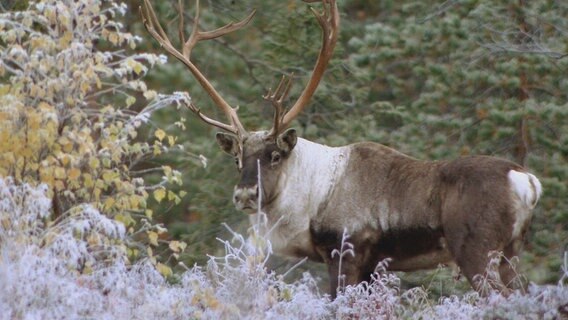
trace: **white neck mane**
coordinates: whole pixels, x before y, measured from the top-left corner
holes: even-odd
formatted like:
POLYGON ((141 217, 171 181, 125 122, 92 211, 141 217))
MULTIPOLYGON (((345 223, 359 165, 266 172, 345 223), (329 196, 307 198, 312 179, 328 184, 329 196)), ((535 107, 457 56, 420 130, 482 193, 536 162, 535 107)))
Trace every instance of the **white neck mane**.
MULTIPOLYGON (((268 229, 272 228, 274 224, 278 224, 269 235, 274 251, 280 251, 293 244, 289 242, 305 241, 305 235, 309 233, 309 220, 315 216, 321 203, 326 201, 335 183, 342 175, 347 165, 349 154, 348 149, 343 147, 335 148, 311 142, 302 138, 298 138, 297 144, 284 165, 279 181, 278 190, 280 190, 278 197, 269 205, 263 209, 268 219, 268 229)), ((257 218, 253 215, 250 222, 255 222, 257 218)))
POLYGON ((321 202, 326 200, 334 185, 338 178, 342 175, 347 163, 348 154, 345 148, 334 148, 319 144, 303 139, 299 138, 297 143, 282 172, 286 175, 281 177, 279 189, 282 190, 279 201, 283 209, 290 213, 302 213, 307 216, 311 216, 315 215, 318 207, 321 202))

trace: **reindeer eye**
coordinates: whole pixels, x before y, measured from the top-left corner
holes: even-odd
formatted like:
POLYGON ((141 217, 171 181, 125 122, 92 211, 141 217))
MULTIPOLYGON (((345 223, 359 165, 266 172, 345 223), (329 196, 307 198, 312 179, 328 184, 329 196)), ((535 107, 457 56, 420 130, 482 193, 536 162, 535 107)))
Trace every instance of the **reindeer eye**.
POLYGON ((271 155, 271 165, 275 165, 278 164, 281 160, 281 154, 277 151, 273 151, 271 155))

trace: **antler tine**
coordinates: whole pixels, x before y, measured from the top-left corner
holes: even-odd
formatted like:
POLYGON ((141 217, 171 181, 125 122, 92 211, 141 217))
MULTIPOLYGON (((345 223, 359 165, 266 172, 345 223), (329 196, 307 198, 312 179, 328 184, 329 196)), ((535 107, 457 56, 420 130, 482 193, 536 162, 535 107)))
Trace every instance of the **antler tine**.
POLYGON ((195 106, 192 102, 186 103, 186 107, 196 114, 200 119, 208 124, 233 133, 238 135, 238 132, 235 132, 234 128, 231 126, 210 118, 203 114, 200 109, 195 106))
POLYGON ((199 118, 209 124, 233 133, 240 137, 246 135, 246 131, 242 125, 237 115, 237 109, 232 107, 225 101, 208 80, 193 63, 190 59, 191 52, 194 46, 201 40, 207 40, 219 37, 242 28, 252 19, 256 11, 251 12, 246 18, 236 23, 230 23, 212 31, 199 32, 199 0, 196 1, 196 6, 197 12, 194 21, 192 33, 187 41, 185 42, 183 8, 182 1, 178 0, 178 7, 180 16, 179 29, 179 36, 182 43, 182 50, 181 52, 174 47, 162 27, 151 5, 149 0, 143 0, 143 5, 139 9, 144 25, 147 30, 160 44, 167 52, 171 54, 185 65, 219 108, 223 111, 230 123, 230 125, 225 124, 210 118, 201 113, 200 109, 196 108, 192 103, 186 105, 192 112, 196 113, 199 118))
POLYGON ((267 137, 273 137, 277 135, 280 130, 280 124, 281 124, 285 109, 283 106, 283 102, 287 97, 291 89, 292 83, 293 73, 289 76, 283 75, 275 91, 273 93, 271 89, 268 90, 267 94, 263 96, 264 99, 271 102, 275 110, 274 113, 274 117, 273 126, 267 137))
POLYGON ((288 126, 305 108, 316 89, 332 56, 338 37, 338 30, 340 20, 336 0, 303 0, 308 3, 319 2, 323 2, 323 13, 318 13, 315 9, 310 8, 317 20, 322 30, 322 45, 315 65, 310 78, 306 86, 298 99, 286 114, 282 118, 281 122, 278 126, 278 130, 282 130, 288 126))
POLYGON ((195 45, 200 41, 205 40, 209 40, 217 38, 229 33, 236 31, 247 25, 254 16, 257 10, 254 10, 244 19, 238 22, 231 22, 225 25, 214 30, 208 31, 200 31, 199 29, 200 9, 199 11, 200 4, 199 0, 196 0, 196 14, 194 19, 194 23, 191 35, 187 42, 185 42, 183 48, 184 54, 189 58, 192 50, 195 45))

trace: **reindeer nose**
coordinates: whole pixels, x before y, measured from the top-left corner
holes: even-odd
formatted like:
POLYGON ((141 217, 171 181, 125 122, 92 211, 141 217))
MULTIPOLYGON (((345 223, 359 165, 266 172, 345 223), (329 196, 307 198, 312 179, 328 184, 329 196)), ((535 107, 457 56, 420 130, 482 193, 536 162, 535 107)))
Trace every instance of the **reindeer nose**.
POLYGON ((242 187, 236 186, 234 191, 233 200, 235 205, 238 210, 247 210, 245 209, 256 210, 258 207, 258 198, 259 190, 258 185, 255 185, 251 187, 242 187))

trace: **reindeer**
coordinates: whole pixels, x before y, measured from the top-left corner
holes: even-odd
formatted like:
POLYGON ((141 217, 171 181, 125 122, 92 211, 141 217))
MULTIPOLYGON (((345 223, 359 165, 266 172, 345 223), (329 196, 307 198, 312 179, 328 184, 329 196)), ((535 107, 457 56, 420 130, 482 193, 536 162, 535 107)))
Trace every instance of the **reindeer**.
POLYGON ((339 15, 336 0, 323 0, 323 12, 311 9, 322 30, 322 45, 310 79, 296 102, 288 109, 283 105, 291 89, 291 77, 283 77, 276 89, 263 96, 275 109, 272 129, 265 131, 246 131, 237 115, 237 110, 227 103, 190 59, 192 48, 200 41, 219 37, 242 28, 254 17, 254 11, 242 21, 204 32, 199 30, 199 2, 190 38, 185 40, 183 25, 183 9, 180 2, 180 35, 183 46, 181 51, 174 48, 159 22, 148 0, 144 0, 144 6, 140 8, 145 27, 164 49, 184 64, 228 119, 228 124, 209 118, 189 100, 187 107, 206 123, 225 131, 216 134, 216 139, 222 150, 234 157, 241 178, 234 190, 233 201, 236 208, 255 215, 260 211, 266 213, 269 226, 272 230, 269 236, 274 252, 285 256, 304 257, 326 264, 330 275, 330 294, 335 297, 341 271, 347 286, 368 280, 380 261, 390 258, 389 270, 406 271, 434 268, 441 264, 456 264, 475 290, 483 290, 479 275, 485 275, 491 251, 503 252, 497 276, 490 283, 494 289, 512 288, 515 272, 507 261, 518 254, 535 206, 542 192, 540 181, 521 166, 503 159, 486 156, 470 156, 448 161, 424 161, 415 159, 388 147, 374 142, 362 142, 339 147, 330 147, 299 138, 296 131, 287 127, 303 111, 316 89, 332 56, 339 34, 339 15), (351 235, 350 241, 354 246, 354 256, 345 255, 339 271, 339 258, 331 253, 340 247, 344 229, 351 235))

